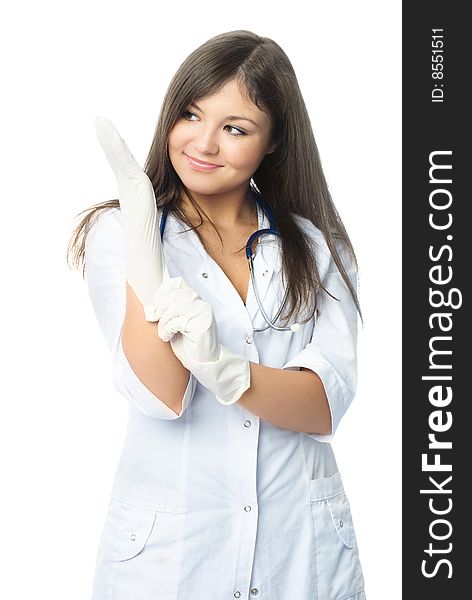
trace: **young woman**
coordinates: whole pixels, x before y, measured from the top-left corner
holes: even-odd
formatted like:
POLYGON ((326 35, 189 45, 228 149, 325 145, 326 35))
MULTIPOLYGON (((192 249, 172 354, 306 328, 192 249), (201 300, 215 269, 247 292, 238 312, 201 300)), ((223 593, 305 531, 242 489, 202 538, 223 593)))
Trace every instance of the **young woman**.
POLYGON ((140 169, 110 121, 97 119, 97 135, 118 180, 119 200, 94 205, 75 230, 69 250, 77 266, 83 261, 93 306, 112 355, 116 387, 130 402, 129 425, 113 488, 97 559, 93 599, 140 600, 221 600, 228 599, 364 600, 364 583, 349 506, 330 442, 356 391, 357 267, 354 251, 327 189, 306 108, 290 61, 276 42, 247 31, 234 31, 214 37, 193 52, 178 69, 168 89, 144 171, 140 169))

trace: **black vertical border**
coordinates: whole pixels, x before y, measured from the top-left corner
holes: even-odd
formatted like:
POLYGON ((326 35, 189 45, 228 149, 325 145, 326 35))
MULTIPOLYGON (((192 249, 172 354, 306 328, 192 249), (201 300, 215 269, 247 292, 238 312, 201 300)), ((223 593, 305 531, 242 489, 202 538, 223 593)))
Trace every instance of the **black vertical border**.
MULTIPOLYGON (((403 477, 403 598, 450 599, 468 597, 472 593, 466 575, 472 572, 472 542, 469 512, 464 511, 471 501, 468 483, 472 480, 472 431, 468 417, 472 403, 472 366, 470 304, 466 289, 470 288, 472 248, 470 173, 472 169, 470 146, 471 138, 472 107, 466 90, 472 80, 471 56, 472 24, 466 16, 467 2, 403 2, 403 88, 403 160, 403 248, 402 257, 403 279, 402 302, 403 328, 403 450, 402 455, 403 477), (452 442, 452 449, 428 450, 432 413, 438 410, 442 413, 433 423, 453 421, 450 428, 436 435, 436 440, 452 442), (452 178, 452 184, 429 183, 430 154, 435 151, 452 151, 451 155, 438 155, 434 162, 453 165, 451 171, 435 171, 437 177, 452 178), (433 76, 434 64, 433 29, 443 29, 443 77, 433 76), (451 386, 452 399, 449 405, 435 408, 430 402, 428 390, 435 385, 451 386), (436 340, 434 348, 453 351, 436 359, 442 365, 452 364, 452 369, 429 369, 430 341, 435 336, 451 336, 451 340, 436 340), (435 188, 448 190, 453 197, 450 209, 436 210, 430 206, 430 194, 435 188), (454 305, 462 298, 462 306, 432 308, 430 301, 430 289, 442 290, 446 298, 450 291, 454 305), (452 466, 452 471, 425 472, 422 468, 423 453, 429 454, 428 462, 433 463, 437 452, 441 462, 452 466), (448 313, 442 323, 452 322, 451 331, 441 331, 437 319, 429 322, 430 315, 437 312, 448 313), (435 213, 433 219, 445 223, 451 214, 452 224, 446 231, 435 230, 429 223, 430 213, 435 213), (422 494, 420 490, 436 489, 429 476, 451 493, 422 494), (433 277, 444 279, 452 273, 450 283, 432 283, 429 269, 440 264, 433 277), (444 90, 444 102, 432 102, 432 89, 444 90), (422 380, 427 375, 451 375, 452 381, 422 380), (442 515, 432 513, 430 500, 434 509, 451 511, 442 515), (431 543, 432 553, 425 552, 431 543), (434 539, 430 532, 444 540, 434 539), (422 565, 429 576, 422 574, 422 565), (450 475, 453 480, 444 483, 450 475)), ((446 202, 448 194, 438 192, 433 201, 446 202)))

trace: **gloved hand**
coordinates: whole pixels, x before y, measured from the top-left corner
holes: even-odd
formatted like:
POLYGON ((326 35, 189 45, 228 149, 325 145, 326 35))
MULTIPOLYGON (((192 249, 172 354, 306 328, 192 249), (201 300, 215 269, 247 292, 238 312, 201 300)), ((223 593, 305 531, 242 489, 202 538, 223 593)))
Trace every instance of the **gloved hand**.
POLYGON ((153 187, 148 177, 139 166, 113 124, 107 119, 100 117, 95 120, 97 137, 114 172, 117 179, 120 206, 123 216, 124 225, 127 280, 144 308, 146 321, 157 321, 153 304, 154 293, 164 280, 169 279, 163 256, 158 220, 158 214, 153 187))
POLYGON ((236 402, 250 386, 250 362, 243 356, 234 354, 217 341, 216 323, 211 305, 204 301, 180 276, 164 281, 156 291, 154 299, 155 313, 159 320, 158 327, 158 336, 165 341, 170 341, 174 353, 186 368, 191 371, 200 383, 215 394, 216 398, 221 404, 228 405, 236 402))

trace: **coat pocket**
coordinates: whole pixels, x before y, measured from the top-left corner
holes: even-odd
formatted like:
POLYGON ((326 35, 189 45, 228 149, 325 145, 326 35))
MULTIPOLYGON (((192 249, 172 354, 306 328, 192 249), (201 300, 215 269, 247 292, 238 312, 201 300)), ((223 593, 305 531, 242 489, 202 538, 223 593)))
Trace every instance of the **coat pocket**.
POLYGON ((144 548, 152 532, 156 519, 156 511, 151 509, 132 504, 113 498, 110 503, 107 515, 105 527, 105 537, 104 541, 110 552, 110 559, 113 561, 125 561, 133 558, 139 554, 144 548))
POLYGON ((165 506, 165 513, 158 507, 147 507, 112 496, 107 512, 97 562, 93 590, 93 600, 147 600, 151 598, 162 600, 173 600, 177 597, 180 573, 181 545, 180 537, 183 520, 183 508, 165 506))
POLYGON ((321 600, 341 600, 355 598, 363 598, 364 582, 357 549, 356 537, 349 502, 345 494, 341 478, 339 472, 330 477, 315 479, 310 481, 310 500, 313 518, 316 568, 315 573, 316 578, 317 598, 321 600))
POLYGON ((352 520, 349 503, 344 493, 341 493, 331 498, 327 498, 327 502, 333 523, 337 533, 342 542, 349 548, 354 548, 356 544, 355 532, 352 520))

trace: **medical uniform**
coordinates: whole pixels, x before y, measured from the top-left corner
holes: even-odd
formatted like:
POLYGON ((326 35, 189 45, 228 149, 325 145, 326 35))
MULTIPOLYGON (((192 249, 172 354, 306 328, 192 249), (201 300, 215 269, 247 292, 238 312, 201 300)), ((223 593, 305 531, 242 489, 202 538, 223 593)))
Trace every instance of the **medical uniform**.
MULTIPOLYGON (((86 245, 86 276, 94 310, 112 357, 114 380, 117 390, 129 400, 129 423, 98 550, 92 600, 330 600, 365 599, 363 578, 350 509, 330 442, 332 435, 293 432, 262 420, 237 403, 225 407, 191 375, 178 416, 142 384, 129 365, 121 346, 121 330, 125 312, 126 269, 122 213, 116 208, 102 214, 89 233, 86 245)), ((171 277, 181 276, 213 309, 220 343, 252 362, 283 369, 309 368, 319 375, 325 386, 335 429, 356 393, 357 310, 331 256, 321 232, 307 219, 295 217, 315 245, 323 284, 339 301, 323 292, 319 318, 302 326, 298 332, 274 330, 253 333, 253 326, 264 327, 250 281, 246 305, 218 264, 207 254, 195 233, 169 213, 163 239, 165 261, 171 277)), ((279 237, 261 236, 253 263, 260 298, 268 315, 276 314, 283 296, 279 237)), ((269 227, 268 220, 259 207, 259 228, 269 227)), ((357 286, 357 273, 350 262, 349 279, 357 286)))

